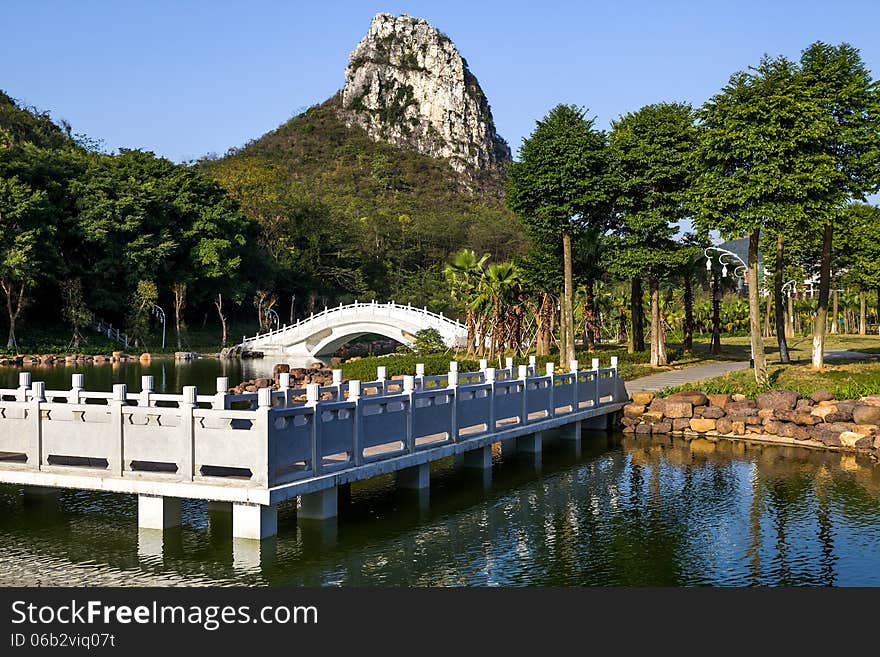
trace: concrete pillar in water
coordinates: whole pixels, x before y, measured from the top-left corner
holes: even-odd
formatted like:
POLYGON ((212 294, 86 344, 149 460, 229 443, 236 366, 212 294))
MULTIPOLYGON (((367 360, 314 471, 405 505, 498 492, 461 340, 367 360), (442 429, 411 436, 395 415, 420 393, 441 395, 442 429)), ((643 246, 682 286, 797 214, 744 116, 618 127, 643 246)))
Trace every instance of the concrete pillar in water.
POLYGON ((138 527, 145 529, 154 529, 161 530, 173 527, 179 526, 181 522, 181 502, 180 498, 146 495, 138 495, 138 527))
POLYGON ((232 504, 232 524, 233 538, 239 538, 259 540, 276 535, 277 531, 277 507, 251 504, 232 504))
POLYGON ((63 489, 55 488, 35 486, 26 486, 23 491, 25 496, 40 498, 49 498, 60 495, 63 489))
POLYGON ((484 469, 491 469, 492 465, 491 445, 488 445, 480 448, 464 452, 463 464, 465 468, 484 469))
POLYGON ((338 492, 336 486, 300 496, 300 504, 298 510, 298 517, 303 519, 320 520, 324 520, 337 517, 338 513, 338 492))
POLYGON ((396 483, 398 487, 407 489, 418 490, 430 488, 430 467, 428 463, 418 465, 396 471, 396 483))
POLYGON ((517 453, 517 438, 512 438, 501 442, 501 447, 502 457, 506 459, 508 458, 515 457, 517 453))
POLYGON ((574 442, 579 444, 581 440, 582 429, 581 428, 581 422, 577 421, 563 427, 561 429, 559 436, 561 440, 569 442, 574 442))
POLYGON ((533 434, 524 436, 517 437, 517 451, 521 453, 530 454, 540 454, 542 451, 542 432, 537 432, 533 434))

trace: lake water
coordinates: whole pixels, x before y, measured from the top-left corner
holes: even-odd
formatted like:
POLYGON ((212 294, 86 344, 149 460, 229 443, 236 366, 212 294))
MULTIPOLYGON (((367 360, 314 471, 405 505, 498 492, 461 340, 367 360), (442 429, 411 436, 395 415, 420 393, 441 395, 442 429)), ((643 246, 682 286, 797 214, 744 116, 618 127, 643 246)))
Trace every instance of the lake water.
POLYGON ((880 585, 880 475, 878 469, 851 456, 771 446, 745 448, 743 443, 592 437, 580 455, 560 444, 549 448, 541 464, 496 458, 491 477, 456 469, 450 460, 433 465, 430 494, 396 490, 391 476, 354 485, 350 503, 341 504, 339 519, 326 523, 297 521, 293 507, 280 508, 278 537, 262 543, 232 540, 229 514, 207 514, 204 502, 184 502, 184 526, 172 531, 137 530, 135 496, 71 491, 45 500, 24 497, 18 487, 0 486, 0 585, 425 585, 880 585))
MULTIPOLYGON (((353 485, 350 502, 340 503, 340 518, 327 523, 297 521, 294 506, 280 507, 278 537, 262 543, 232 540, 229 514, 207 512, 204 502, 184 501, 183 527, 163 533, 137 529, 135 496, 71 491, 46 499, 25 497, 19 487, 0 485, 0 584, 7 585, 563 585, 880 585, 880 467, 860 456, 787 447, 665 438, 628 438, 586 433, 580 453, 567 443, 546 444, 542 462, 496 455, 490 475, 457 469, 451 459, 432 464, 431 490, 427 494, 396 489, 390 475, 353 485)), ((158 390, 174 391, 192 383, 212 390, 216 375, 251 378, 272 361, 205 361, 177 366, 167 362, 86 368, 87 387, 109 389, 110 383, 125 381, 138 390, 140 374, 154 374, 158 390)), ((70 368, 46 368, 33 373, 52 387, 68 387, 70 368)), ((15 385, 17 370, 10 371, 0 385, 15 385)))

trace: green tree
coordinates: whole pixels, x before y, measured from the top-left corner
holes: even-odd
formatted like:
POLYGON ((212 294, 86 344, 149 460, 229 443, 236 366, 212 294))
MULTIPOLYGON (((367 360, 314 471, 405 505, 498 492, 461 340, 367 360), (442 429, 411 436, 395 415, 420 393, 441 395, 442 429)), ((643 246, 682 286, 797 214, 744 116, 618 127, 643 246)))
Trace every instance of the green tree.
POLYGON ((727 238, 749 235, 747 270, 751 344, 756 382, 761 386, 769 383, 760 320, 758 265, 758 250, 762 228, 797 225, 804 226, 815 217, 816 201, 835 175, 833 160, 818 149, 820 137, 828 128, 827 117, 810 96, 809 86, 795 64, 783 57, 775 58, 764 57, 756 68, 735 73, 721 92, 705 103, 698 113, 701 124, 701 136, 693 166, 699 173, 694 194, 695 224, 705 231, 717 230, 727 238))
POLYGON ((149 320, 151 311, 158 298, 158 290, 156 285, 153 281, 143 280, 138 282, 136 289, 131 298, 129 312, 126 321, 126 326, 129 337, 135 347, 146 348, 149 334, 149 320))
POLYGON ((82 339, 81 329, 92 321, 92 315, 85 304, 81 279, 75 279, 60 281, 62 297, 62 313, 71 329, 72 335, 68 348, 77 351, 82 339))
POLYGON ((864 200, 865 195, 880 188, 880 88, 865 66, 857 49, 846 43, 834 46, 817 41, 806 49, 801 56, 801 77, 812 101, 818 105, 822 114, 813 126, 818 142, 816 148, 828 165, 822 176, 824 184, 815 194, 815 202, 810 209, 812 220, 823 228, 818 304, 814 322, 812 364, 815 369, 824 367, 824 349, 833 249, 833 226, 847 202, 854 199, 864 200))
POLYGON ((485 254, 478 259, 475 252, 469 249, 465 249, 455 254, 451 262, 446 267, 445 272, 453 298, 465 310, 465 321, 467 329, 467 355, 471 356, 474 352, 476 330, 475 313, 473 305, 474 298, 484 271, 486 262, 489 258, 489 254, 485 254))
POLYGON ((561 296, 560 361, 563 366, 575 358, 573 299, 572 235, 584 227, 605 228, 610 220, 610 206, 613 194, 613 175, 610 167, 605 133, 594 128, 594 119, 585 119, 585 110, 571 105, 560 104, 551 110, 521 146, 518 161, 513 163, 508 170, 507 203, 522 219, 533 243, 552 244, 561 242, 563 265, 563 290, 561 296))
POLYGON ((9 178, 0 177, 0 288, 4 294, 9 325, 7 348, 16 348, 16 325, 28 300, 29 291, 46 274, 47 252, 46 245, 51 243, 54 228, 49 222, 50 217, 46 193, 29 185, 14 176, 9 178))
POLYGON ((859 334, 864 335, 867 331, 867 310, 866 295, 868 290, 880 290, 880 207, 857 203, 847 207, 840 222, 834 247, 845 270, 843 279, 846 284, 855 286, 859 291, 859 334))
POLYGON ((690 214, 686 201, 690 183, 690 158, 697 139, 692 107, 682 103, 661 103, 644 107, 613 122, 610 144, 620 181, 620 192, 616 202, 623 218, 616 247, 608 264, 627 278, 647 277, 651 307, 651 364, 657 366, 666 365, 668 361, 661 318, 660 297, 660 283, 692 256, 691 251, 685 250, 673 239, 678 230, 676 223, 690 214))

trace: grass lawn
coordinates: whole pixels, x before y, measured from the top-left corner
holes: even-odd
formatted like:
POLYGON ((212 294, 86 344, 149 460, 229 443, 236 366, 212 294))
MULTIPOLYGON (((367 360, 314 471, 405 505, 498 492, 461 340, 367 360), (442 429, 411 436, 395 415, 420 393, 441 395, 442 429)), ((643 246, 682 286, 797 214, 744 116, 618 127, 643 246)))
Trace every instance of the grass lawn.
MULTIPOLYGON (((804 397, 819 389, 826 389, 832 392, 837 399, 856 399, 863 396, 880 394, 880 361, 851 361, 829 363, 824 370, 819 372, 812 370, 808 363, 803 363, 787 365, 775 364, 769 366, 770 388, 782 388, 797 391, 804 397)), ((741 393, 751 398, 766 389, 757 387, 751 368, 704 381, 664 390, 661 394, 666 395, 678 390, 691 389, 699 390, 709 393, 741 393)))

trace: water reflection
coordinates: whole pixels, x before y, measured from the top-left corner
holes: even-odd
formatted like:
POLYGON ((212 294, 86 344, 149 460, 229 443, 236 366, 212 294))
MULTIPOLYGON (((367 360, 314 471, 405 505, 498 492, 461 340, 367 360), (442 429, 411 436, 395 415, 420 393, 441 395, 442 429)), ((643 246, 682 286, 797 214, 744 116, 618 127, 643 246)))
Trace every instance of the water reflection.
POLYGON ((880 585, 880 473, 877 466, 861 457, 794 448, 660 438, 622 438, 585 433, 579 455, 569 441, 547 445, 537 473, 534 460, 494 450, 491 476, 456 466, 451 458, 432 466, 431 492, 396 489, 391 475, 355 484, 334 522, 297 522, 295 504, 285 504, 279 511, 279 536, 270 542, 232 541, 230 513, 194 500, 184 502, 182 527, 165 533, 137 530, 134 496, 67 491, 53 499, 25 498, 17 487, 0 487, 0 582, 6 585, 101 584, 124 585, 781 585, 880 585))

